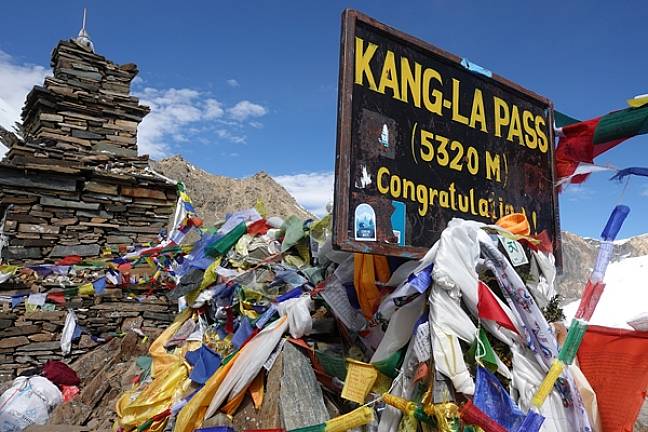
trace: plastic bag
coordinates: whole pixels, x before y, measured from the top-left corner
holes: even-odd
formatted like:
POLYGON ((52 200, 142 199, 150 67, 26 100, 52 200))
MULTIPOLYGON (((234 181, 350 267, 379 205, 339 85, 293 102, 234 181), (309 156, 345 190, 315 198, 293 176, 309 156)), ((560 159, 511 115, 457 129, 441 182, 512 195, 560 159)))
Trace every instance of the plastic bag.
POLYGON ((35 424, 42 425, 46 423, 49 417, 49 413, 52 408, 63 401, 63 396, 57 387, 47 379, 39 376, 19 377, 15 379, 11 387, 0 396, 0 430, 4 432, 14 432, 21 431, 31 425, 35 424))

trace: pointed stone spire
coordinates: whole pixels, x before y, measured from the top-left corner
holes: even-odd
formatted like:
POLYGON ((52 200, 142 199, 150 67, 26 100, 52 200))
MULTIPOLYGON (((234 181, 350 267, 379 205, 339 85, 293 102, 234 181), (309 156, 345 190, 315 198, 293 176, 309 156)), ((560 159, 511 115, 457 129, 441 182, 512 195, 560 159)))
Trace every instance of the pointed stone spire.
POLYGON ((87 8, 84 8, 83 14, 83 18, 82 27, 76 39, 75 40, 77 43, 93 52, 94 52, 94 46, 91 40, 86 28, 87 18, 87 8))

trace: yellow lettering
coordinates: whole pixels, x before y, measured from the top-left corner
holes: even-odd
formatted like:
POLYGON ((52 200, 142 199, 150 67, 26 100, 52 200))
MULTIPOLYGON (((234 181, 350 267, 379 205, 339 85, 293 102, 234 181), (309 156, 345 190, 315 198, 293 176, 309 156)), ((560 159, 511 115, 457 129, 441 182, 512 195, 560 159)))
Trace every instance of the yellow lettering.
POLYGON ((536 115, 535 124, 536 131, 538 135, 538 146, 539 150, 543 153, 547 152, 549 143, 546 135, 544 131, 545 121, 540 115, 536 115))
POLYGON ((483 217, 489 217, 489 207, 488 200, 484 199, 485 198, 480 198, 478 202, 479 215, 483 217))
POLYGON ((437 89, 433 90, 430 94, 430 83, 433 78, 441 84, 442 84, 441 75, 435 70, 427 67, 423 73, 423 100, 425 108, 429 111, 442 116, 442 110, 443 96, 441 91, 437 89), (433 99, 429 99, 431 95, 433 99))
POLYGON ((468 125, 468 118, 464 116, 459 113, 460 87, 460 81, 454 78, 453 78, 452 107, 452 120, 464 124, 468 125))
POLYGON ((533 149, 537 148, 537 136, 536 132, 530 122, 534 119, 533 115, 530 111, 526 110, 522 114, 523 121, 523 125, 525 133, 525 143, 528 148, 533 149))
POLYGON ((392 89, 393 97, 400 100, 400 92, 398 82, 398 75, 396 69, 394 53, 388 50, 385 56, 379 84, 378 92, 384 94, 386 88, 392 89))
POLYGON ((485 112, 482 91, 476 87, 474 94, 469 126, 475 129, 476 123, 480 123, 480 130, 487 133, 488 131, 486 125, 485 112))
POLYGON ((502 137, 502 131, 501 133, 502 126, 507 126, 510 122, 509 108, 506 102, 498 97, 494 96, 495 124, 495 136, 502 137))
POLYGON ((426 216, 428 209, 428 189, 426 186, 419 184, 416 188, 416 195, 418 203, 419 203, 418 212, 420 216, 426 216))
POLYGON ((450 206, 452 210, 456 210, 455 201, 455 186, 454 182, 452 182, 449 187, 450 199, 450 206))
POLYGON ((428 162, 432 161, 434 157, 434 148, 432 142, 434 135, 430 132, 421 128, 421 144, 420 155, 422 160, 428 162), (424 153, 424 148, 428 150, 424 153))
POLYGON ((405 199, 409 199, 412 201, 416 201, 415 192, 415 185, 413 181, 407 179, 403 179, 402 181, 403 197, 405 199), (410 191, 409 196, 408 194, 408 190, 410 191))
POLYGON ((421 80, 422 68, 420 64, 415 62, 414 67, 414 73, 412 73, 411 67, 409 61, 406 57, 401 57, 401 100, 404 102, 408 102, 408 89, 411 94, 413 103, 417 108, 421 108, 421 80))
POLYGON ((466 159, 466 163, 468 171, 474 176, 478 173, 479 169, 479 154, 477 150, 473 147, 468 147, 467 152, 466 159))
POLYGON ((519 144, 524 145, 522 133, 521 122, 517 105, 514 104, 511 114, 510 128, 508 133, 507 140, 513 142, 513 137, 517 137, 519 144))
POLYGON ((458 194, 458 201, 459 211, 463 213, 468 213, 470 202, 470 200, 468 196, 462 194, 458 194))
POLYGON ((378 45, 369 42, 366 51, 364 49, 364 40, 356 36, 355 41, 355 84, 364 85, 364 77, 366 77, 369 89, 376 91, 377 89, 374 77, 370 67, 370 62, 374 55, 378 47, 378 45))
POLYGON ((489 151, 486 151, 486 179, 491 180, 494 175, 497 182, 501 182, 500 175, 500 158, 499 154, 492 155, 489 151))
POLYGON ((449 196, 447 191, 441 190, 443 191, 439 191, 439 205, 443 208, 449 208, 449 196))
POLYGON ((430 196, 429 201, 431 206, 434 206, 434 203, 435 199, 438 195, 438 190, 436 189, 431 188, 429 189, 430 193, 430 196))
POLYGON ((449 139, 440 135, 436 135, 436 141, 439 142, 439 146, 437 148, 437 162, 439 165, 444 167, 448 165, 450 158, 448 153, 446 149, 449 139))
POLYGON ((385 194, 389 193, 389 187, 383 185, 382 180, 383 175, 385 175, 389 176, 390 172, 388 168, 384 167, 380 167, 378 170, 377 175, 377 187, 380 193, 385 194))
POLYGON ((456 152, 450 163, 449 168, 458 171, 462 171, 463 165, 463 158, 464 150, 462 145, 459 141, 453 140, 450 146, 451 151, 456 152))
POLYGON ((397 198, 399 198, 401 194, 401 184, 399 176, 395 175, 393 175, 390 180, 390 190, 392 197, 397 198))

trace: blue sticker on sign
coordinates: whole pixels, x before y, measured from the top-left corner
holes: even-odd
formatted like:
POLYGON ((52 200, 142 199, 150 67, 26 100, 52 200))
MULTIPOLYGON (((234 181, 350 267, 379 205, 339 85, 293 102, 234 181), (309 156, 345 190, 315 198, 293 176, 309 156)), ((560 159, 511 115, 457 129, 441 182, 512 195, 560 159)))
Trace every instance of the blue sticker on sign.
POLYGON ((402 246, 406 245, 405 244, 406 216, 406 207, 404 202, 396 201, 392 201, 392 205, 394 210, 391 216, 391 223, 393 232, 396 237, 396 243, 402 246))

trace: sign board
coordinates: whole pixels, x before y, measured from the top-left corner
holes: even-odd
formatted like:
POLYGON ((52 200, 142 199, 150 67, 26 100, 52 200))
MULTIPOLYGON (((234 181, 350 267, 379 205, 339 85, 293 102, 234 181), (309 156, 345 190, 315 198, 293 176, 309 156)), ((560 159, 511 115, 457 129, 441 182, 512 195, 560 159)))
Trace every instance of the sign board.
POLYGON ((346 10, 343 15, 339 93, 334 222, 334 246, 346 251, 419 258, 436 242, 449 221, 454 217, 492 223, 512 212, 525 212, 534 233, 546 232, 559 253, 558 203, 553 184, 553 115, 550 101, 469 62, 376 21, 356 11, 346 10))

